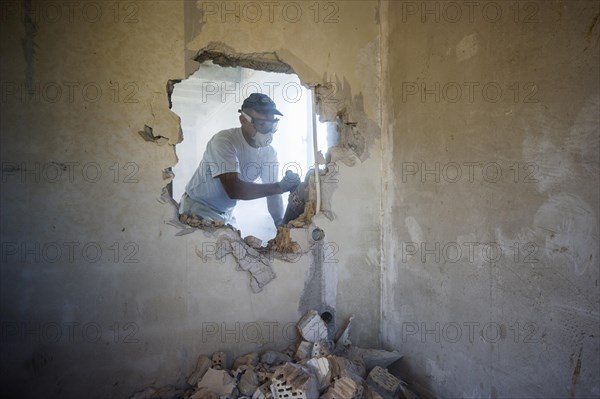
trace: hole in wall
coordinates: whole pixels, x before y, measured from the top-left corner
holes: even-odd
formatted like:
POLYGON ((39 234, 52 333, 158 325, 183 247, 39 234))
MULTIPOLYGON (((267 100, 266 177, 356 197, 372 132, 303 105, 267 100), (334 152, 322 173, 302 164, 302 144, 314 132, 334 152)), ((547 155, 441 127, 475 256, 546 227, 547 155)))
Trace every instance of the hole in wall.
POLYGON ((331 313, 326 311, 327 312, 323 312, 320 316, 321 318, 326 324, 332 321, 333 317, 333 316, 331 313))
MULTIPOLYGON (((172 169, 175 176, 169 189, 170 195, 179 202, 191 178, 198 168, 209 140, 219 131, 240 126, 238 111, 244 99, 254 92, 266 94, 273 99, 282 113, 272 144, 277 153, 277 181, 282 178, 286 170, 291 170, 299 174, 302 180, 314 164, 312 125, 312 92, 302 85, 297 75, 290 73, 277 73, 236 66, 222 67, 209 60, 202 63, 196 72, 185 80, 169 82, 167 86, 171 110, 180 116, 184 140, 176 146, 178 162, 172 169)), ((246 201, 238 200, 234 212, 236 226, 243 236, 253 235, 265 242, 276 236, 275 226, 267 208, 266 198, 246 201)), ((325 155, 329 147, 337 142, 337 124, 333 122, 317 123, 318 149, 325 155)), ((239 172, 249 180, 258 175, 256 165, 251 165, 239 172)), ((288 192, 282 195, 284 211, 287 205, 288 192)))

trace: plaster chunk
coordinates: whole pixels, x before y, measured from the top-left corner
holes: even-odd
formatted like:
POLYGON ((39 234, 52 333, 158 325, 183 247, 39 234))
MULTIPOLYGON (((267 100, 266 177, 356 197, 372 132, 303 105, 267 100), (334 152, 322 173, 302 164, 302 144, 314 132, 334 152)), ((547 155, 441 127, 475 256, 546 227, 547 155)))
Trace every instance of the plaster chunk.
POLYGON ((291 361, 290 357, 280 352, 272 351, 266 351, 261 357, 261 362, 264 363, 271 365, 277 365, 291 361))
POLYGON ((290 233, 290 229, 280 225, 277 229, 277 234, 275 238, 268 241, 268 246, 269 250, 284 253, 299 253, 301 249, 299 244, 295 242, 291 239, 290 233))
POLYGON ((236 386, 234 379, 229 375, 227 371, 223 370, 217 370, 213 368, 209 368, 204 376, 198 384, 198 388, 204 388, 208 390, 216 393, 220 396, 231 395, 231 394, 236 386))
MULTIPOLYGON (((201 218, 194 214, 190 215, 191 214, 181 214, 179 217, 179 221, 192 227, 197 228, 207 228, 213 230, 216 228, 221 227, 225 224, 221 221, 211 221, 201 218)), ((177 235, 182 235, 178 233, 177 235)))
MULTIPOLYGON (((216 244, 215 259, 220 260, 230 254, 235 258, 239 270, 247 271, 250 275, 250 287, 253 293, 261 292, 264 286, 274 279, 276 275, 271 267, 269 259, 253 248, 249 246, 241 239, 237 233, 229 229, 219 229, 220 235, 216 244)), ((196 254, 206 261, 207 257, 200 249, 196 248, 196 254)))
POLYGON ((168 143, 172 145, 176 144, 182 141, 183 134, 181 129, 180 118, 175 113, 171 112, 168 106, 169 102, 168 97, 166 92, 162 92, 158 93, 154 93, 150 104, 152 120, 147 122, 146 126, 151 127, 153 137, 164 139, 162 144, 168 143))
POLYGON ((258 353, 254 352, 251 353, 237 358, 236 358, 233 365, 232 370, 236 370, 237 369, 241 366, 255 366, 258 364, 259 356, 258 358, 258 353))
POLYGON ((252 396, 257 389, 259 385, 259 381, 258 377, 252 368, 248 368, 242 375, 239 382, 238 387, 241 394, 247 396, 252 396))
POLYGON ((238 263, 239 268, 249 272, 251 277, 250 283, 251 289, 254 293, 260 292, 264 286, 274 279, 276 276, 267 259, 254 249, 245 245, 245 243, 237 241, 231 241, 230 243, 233 249, 232 253, 238 263))
POLYGON ((187 383, 194 386, 197 385, 198 381, 203 377, 206 372, 212 365, 212 360, 205 356, 199 356, 194 370, 187 380, 187 383))
POLYGON ((304 340, 313 343, 323 341, 327 339, 328 333, 327 327, 316 310, 310 310, 301 318, 297 325, 299 331, 304 340))
POLYGON ((255 236, 250 235, 244 238, 244 242, 249 246, 255 249, 259 249, 262 247, 263 241, 255 236))
POLYGON ((341 351, 346 350, 350 347, 351 343, 350 339, 349 338, 351 323, 354 317, 354 315, 350 316, 347 322, 346 326, 340 336, 337 340, 335 344, 335 350, 337 351, 341 351))

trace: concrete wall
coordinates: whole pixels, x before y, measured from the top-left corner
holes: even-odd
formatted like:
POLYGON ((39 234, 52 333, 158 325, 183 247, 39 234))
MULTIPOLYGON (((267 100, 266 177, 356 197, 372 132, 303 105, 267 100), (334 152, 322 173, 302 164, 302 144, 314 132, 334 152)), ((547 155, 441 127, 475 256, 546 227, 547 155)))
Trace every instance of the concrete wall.
MULTIPOLYGON (((357 318, 354 341, 365 346, 379 344, 380 278, 379 267, 380 227, 379 66, 379 28, 376 2, 327 3, 309 10, 309 3, 278 3, 271 16, 266 7, 258 17, 242 12, 239 22, 231 15, 220 16, 221 2, 146 1, 142 2, 47 2, 30 0, 2 2, 1 50, 2 100, 2 153, 1 234, 2 392, 15 397, 125 397, 148 385, 181 384, 192 368, 197 355, 225 349, 230 356, 271 347, 282 349, 293 341, 293 331, 285 328, 298 319, 307 299, 303 294, 314 262, 310 254, 291 262, 273 261, 277 278, 256 295, 250 291, 248 274, 237 271, 231 255, 219 263, 210 253, 218 237, 204 231, 175 237, 179 229, 167 223, 175 217, 174 205, 161 199, 161 191, 170 178, 163 179, 163 170, 177 162, 173 146, 182 140, 177 117, 169 111, 166 87, 169 79, 184 79, 195 70, 194 54, 210 45, 230 54, 273 53, 292 67, 305 83, 329 85, 326 104, 330 116, 345 110, 346 142, 355 146, 335 159, 347 161, 353 155, 357 164, 351 168, 340 162, 338 178, 327 183, 327 205, 337 215, 333 222, 321 215, 318 220, 327 237, 325 266, 335 281, 327 281, 326 303, 336 304, 339 321, 354 313, 357 318), (157 142, 144 141, 137 132, 149 126, 157 142), (210 256, 198 257, 198 250, 210 256)), ((228 6, 241 7, 244 3, 228 1, 228 6)))
POLYGON ((351 1, 318 3, 282 2, 256 10, 242 2, 118 2, 2 2, 1 228, 2 391, 13 396, 90 397, 124 397, 148 385, 181 384, 199 354, 224 349, 232 356, 248 351, 288 345, 292 332, 287 328, 314 299, 315 254, 305 254, 294 262, 272 261, 277 277, 258 294, 251 293, 248 274, 237 271, 231 255, 220 263, 210 253, 218 237, 204 231, 176 237, 174 205, 162 198, 163 170, 177 162, 173 145, 181 143, 178 118, 168 110, 167 80, 185 78, 196 69, 195 55, 206 48, 230 57, 256 57, 286 63, 308 84, 322 84, 320 113, 330 118, 340 115, 342 146, 333 155, 338 174, 324 183, 324 207, 334 219, 319 214, 315 223, 325 231, 327 241, 322 273, 328 277, 317 294, 322 301, 336 305, 338 322, 355 313, 352 340, 360 345, 393 347, 405 353, 404 373, 441 397, 586 397, 598 395, 598 232, 598 2, 531 2, 447 3, 351 1), (137 132, 149 125, 158 142, 145 142, 137 132))
POLYGON ((588 398, 600 395, 598 254, 599 55, 599 6, 597 2, 539 2, 390 2, 388 13, 385 84, 385 140, 393 145, 393 170, 383 177, 393 190, 384 199, 384 211, 393 215, 384 227, 385 240, 383 326, 384 342, 405 352, 404 371, 441 397, 533 397, 588 398))

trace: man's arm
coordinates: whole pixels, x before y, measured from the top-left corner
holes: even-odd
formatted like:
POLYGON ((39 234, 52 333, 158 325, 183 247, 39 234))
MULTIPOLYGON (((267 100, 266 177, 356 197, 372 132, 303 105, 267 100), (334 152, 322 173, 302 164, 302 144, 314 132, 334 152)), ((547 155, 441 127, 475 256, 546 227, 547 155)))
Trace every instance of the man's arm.
POLYGON ((256 183, 247 182, 240 179, 240 174, 233 172, 231 173, 225 173, 218 176, 227 194, 231 199, 240 200, 251 200, 264 197, 269 197, 274 195, 281 194, 284 192, 281 186, 277 183, 260 184, 256 183))

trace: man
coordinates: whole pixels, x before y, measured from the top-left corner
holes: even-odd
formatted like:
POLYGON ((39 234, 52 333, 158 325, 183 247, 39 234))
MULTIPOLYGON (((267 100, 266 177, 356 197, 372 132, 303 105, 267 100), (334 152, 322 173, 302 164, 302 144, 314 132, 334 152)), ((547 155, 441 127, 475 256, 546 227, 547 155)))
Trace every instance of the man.
POLYGON ((186 186, 179 208, 180 213, 195 214, 207 220, 218 221, 235 225, 235 219, 231 215, 238 200, 249 200, 266 197, 268 210, 276 226, 281 224, 283 216, 283 205, 281 194, 293 190, 300 182, 299 176, 289 170, 281 181, 277 182, 278 168, 277 153, 270 144, 277 127, 278 120, 275 115, 284 115, 276 107, 275 103, 266 95, 254 92, 242 103, 239 119, 242 127, 223 130, 214 135, 208 143, 201 162, 186 186), (254 182, 260 177, 261 183, 254 182))

